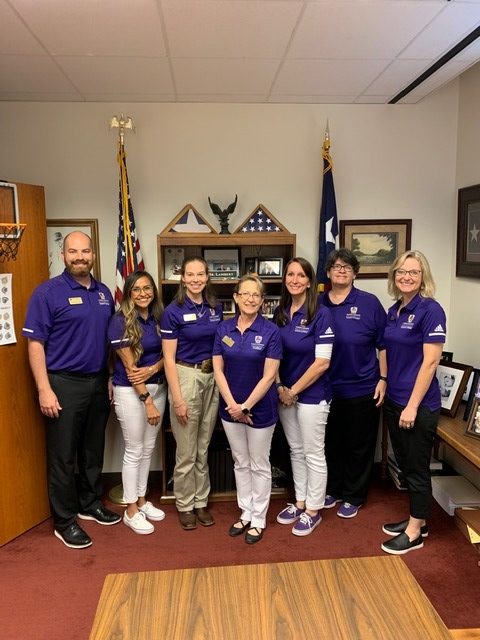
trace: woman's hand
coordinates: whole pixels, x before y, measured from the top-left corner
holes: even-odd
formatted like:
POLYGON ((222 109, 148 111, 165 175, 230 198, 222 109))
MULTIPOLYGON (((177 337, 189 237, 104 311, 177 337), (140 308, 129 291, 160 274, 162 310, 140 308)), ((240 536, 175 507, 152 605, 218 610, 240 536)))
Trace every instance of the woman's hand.
POLYGON ((295 404, 298 398, 289 388, 285 387, 280 387, 279 392, 279 399, 283 406, 287 407, 291 406, 295 404))
POLYGON ((179 423, 186 427, 188 420, 188 407, 185 401, 183 400, 177 403, 174 403, 174 409, 176 417, 179 423))
POLYGON ((155 367, 154 365, 146 367, 138 367, 133 365, 126 370, 127 375, 129 382, 133 385, 140 384, 148 380, 155 372, 155 367))
POLYGON ((399 427, 403 429, 409 429, 413 428, 417 414, 417 410, 407 405, 401 413, 399 420, 399 427))
POLYGON ((380 379, 376 386, 374 393, 373 400, 377 400, 376 405, 376 407, 380 407, 383 404, 386 391, 387 385, 386 381, 380 379))
POLYGON ((153 401, 150 398, 145 401, 145 409, 148 423, 153 426, 159 425, 161 419, 161 415, 153 401))
POLYGON ((241 405, 237 403, 234 403, 226 407, 226 410, 234 421, 244 423, 250 425, 254 424, 249 414, 244 414, 241 405))

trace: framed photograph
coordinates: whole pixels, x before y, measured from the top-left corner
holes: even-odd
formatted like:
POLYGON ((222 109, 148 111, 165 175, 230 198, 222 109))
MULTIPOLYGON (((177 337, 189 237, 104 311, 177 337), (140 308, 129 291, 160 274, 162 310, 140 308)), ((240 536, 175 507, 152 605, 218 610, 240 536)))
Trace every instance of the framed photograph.
POLYGON ((261 312, 264 316, 268 318, 272 318, 275 309, 278 305, 280 300, 280 296, 265 296, 261 312))
POLYGON ((233 314, 235 314, 235 304, 233 300, 234 299, 228 298, 220 298, 219 297, 218 302, 220 302, 222 306, 222 310, 224 315, 233 314))
POLYGON ((257 258, 253 257, 249 257, 251 258, 245 258, 245 262, 244 271, 245 274, 256 274, 258 273, 257 264, 257 258))
POLYGON ((173 247, 165 248, 164 259, 164 278, 167 280, 172 280, 179 281, 181 278, 181 266, 185 256, 185 252, 183 248, 173 247))
POLYGON ((469 186, 458 190, 457 246, 456 257, 456 275, 459 276, 480 278, 480 240, 479 236, 480 222, 480 185, 469 186))
POLYGON ((465 392, 462 398, 466 403, 464 415, 463 420, 467 421, 475 398, 480 398, 480 369, 473 369, 468 381, 465 392))
POLYGON ((465 432, 465 436, 466 435, 480 439, 480 398, 475 398, 473 404, 470 414, 465 432))
POLYGON ((92 274, 96 280, 101 280, 100 269, 100 262, 98 224, 98 219, 46 219, 47 235, 47 240, 49 267, 49 274, 51 278, 61 274, 65 267, 62 256, 63 243, 65 236, 74 231, 81 231, 91 237, 95 258, 92 274))
POLYGON ((239 267, 239 249, 204 249, 203 256, 208 265, 211 279, 235 279, 239 277, 240 270, 239 267))
POLYGON ((266 258, 264 259, 258 259, 257 264, 257 272, 260 277, 265 278, 281 278, 283 269, 283 258, 266 258))
POLYGON ((452 362, 438 364, 436 375, 440 388, 442 412, 451 417, 455 417, 459 405, 472 370, 470 366, 452 362))
POLYGON ((384 220, 379 220, 354 220, 340 221, 340 246, 351 250, 356 256, 360 263, 360 271, 356 278, 386 278, 390 267, 398 256, 411 248, 412 219, 384 220))
POLYGON ((446 351, 442 351, 440 362, 452 362, 453 360, 453 352, 446 351))

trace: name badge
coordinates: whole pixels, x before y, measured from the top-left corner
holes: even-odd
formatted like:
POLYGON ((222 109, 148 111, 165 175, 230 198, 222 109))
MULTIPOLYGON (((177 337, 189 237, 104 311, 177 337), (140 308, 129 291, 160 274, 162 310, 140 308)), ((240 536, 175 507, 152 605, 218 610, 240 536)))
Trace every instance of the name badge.
POLYGON ((228 347, 232 347, 234 344, 234 340, 229 336, 224 336, 222 340, 222 342, 226 344, 228 347))
POLYGON ((196 314, 194 313, 183 314, 183 320, 186 322, 195 321, 197 318, 196 314))
POLYGON ((70 297, 72 298, 68 298, 69 304, 72 305, 76 305, 83 304, 83 299, 80 297, 70 297))

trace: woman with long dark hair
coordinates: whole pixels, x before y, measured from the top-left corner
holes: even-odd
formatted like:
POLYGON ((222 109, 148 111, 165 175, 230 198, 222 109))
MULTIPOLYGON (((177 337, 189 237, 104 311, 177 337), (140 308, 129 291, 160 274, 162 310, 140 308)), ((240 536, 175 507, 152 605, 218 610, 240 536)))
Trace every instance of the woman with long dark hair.
POLYGON ((308 261, 300 256, 289 260, 284 272, 280 302, 273 319, 280 329, 283 351, 277 386, 279 401, 279 415, 290 450, 296 502, 289 505, 278 514, 277 520, 280 524, 293 525, 292 534, 299 536, 309 535, 321 522, 326 492, 327 474, 324 446, 325 430, 331 397, 331 387, 328 373, 334 336, 331 314, 326 307, 318 305, 317 284, 314 269, 308 261))
POLYGON ((155 530, 150 521, 161 521, 165 516, 164 512, 145 499, 151 460, 166 403, 166 388, 163 375, 163 363, 159 325, 162 309, 156 286, 151 275, 145 271, 137 270, 126 278, 120 308, 111 320, 109 328, 109 340, 115 355, 113 381, 114 404, 125 442, 125 448, 122 470, 123 496, 127 506, 123 519, 124 523, 137 534, 149 534, 155 530))
POLYGON ((213 376, 212 355, 213 344, 216 330, 223 317, 221 304, 217 303, 209 282, 209 272, 207 262, 198 256, 184 259, 181 268, 181 281, 175 298, 166 308, 162 317, 161 332, 170 407, 170 423, 176 443, 176 460, 174 472, 174 491, 180 526, 186 530, 196 529, 197 521, 203 526, 214 525, 214 520, 207 508, 210 485, 208 462, 208 447, 217 418, 218 406, 218 393, 213 376))

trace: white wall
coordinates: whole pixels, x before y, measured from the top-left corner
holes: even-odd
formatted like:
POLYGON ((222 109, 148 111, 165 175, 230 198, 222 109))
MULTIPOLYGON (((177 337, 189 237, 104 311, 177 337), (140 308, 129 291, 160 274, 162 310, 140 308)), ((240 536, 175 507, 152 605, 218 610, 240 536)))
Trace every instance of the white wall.
MULTIPOLYGON (((477 64, 461 76, 460 82, 457 157, 457 169, 456 184, 457 188, 480 184, 480 122, 479 113, 480 93, 480 64, 477 64)), ((454 346, 454 356, 456 361, 471 364, 476 367, 480 367, 480 342, 478 338, 480 331, 480 279, 455 277, 455 262, 452 272, 451 317, 449 329, 450 337, 450 344, 454 346)), ((452 224, 452 234, 456 239, 456 215, 452 224)), ((455 258, 455 251, 456 241, 452 245, 453 261, 455 258)))
MULTIPOLYGON (((116 133, 108 130, 109 117, 122 112, 135 118, 138 134, 127 134, 126 147, 132 200, 146 268, 157 273, 155 237, 189 201, 218 229, 219 224, 208 207, 207 196, 225 207, 238 193, 238 206, 229 223, 233 231, 261 201, 297 238, 297 253, 316 263, 318 223, 321 192, 321 149, 327 117, 330 129, 339 219, 413 218, 412 246, 425 252, 431 263, 438 287, 437 296, 449 314, 454 258, 453 250, 456 209, 455 183, 458 105, 458 82, 454 82, 416 105, 395 106, 361 105, 93 104, 64 103, 0 103, 0 179, 45 185, 48 218, 99 218, 102 279, 113 288, 116 253, 118 173, 116 162, 116 133)), ((107 446, 106 470, 119 470, 121 450, 118 439, 107 446)), ((386 280, 362 280, 358 285, 377 294, 387 306, 386 280)), ((465 334, 457 333, 455 342, 449 338, 448 348, 456 352, 468 351, 465 334)))

